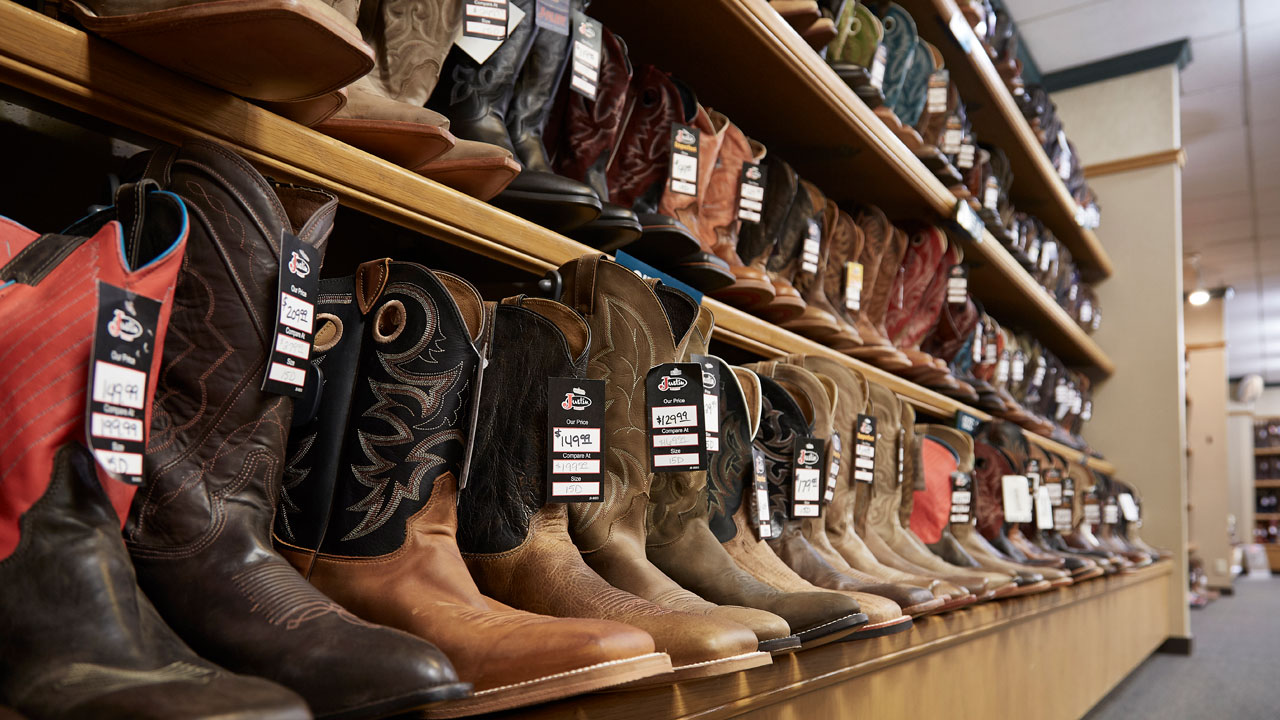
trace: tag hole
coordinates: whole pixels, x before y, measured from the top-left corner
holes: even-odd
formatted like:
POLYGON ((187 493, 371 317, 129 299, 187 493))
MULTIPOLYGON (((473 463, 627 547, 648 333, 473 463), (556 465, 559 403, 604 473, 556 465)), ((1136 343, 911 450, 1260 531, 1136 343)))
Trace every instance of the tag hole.
POLYGON ((405 328, 407 317, 404 307, 399 300, 392 300, 379 307, 375 317, 373 332, 376 341, 383 343, 393 342, 405 328))
POLYGON ((343 332, 343 324, 339 318, 329 313, 319 313, 317 317, 319 328, 315 335, 314 344, 316 352, 325 352, 336 346, 342 338, 343 332))

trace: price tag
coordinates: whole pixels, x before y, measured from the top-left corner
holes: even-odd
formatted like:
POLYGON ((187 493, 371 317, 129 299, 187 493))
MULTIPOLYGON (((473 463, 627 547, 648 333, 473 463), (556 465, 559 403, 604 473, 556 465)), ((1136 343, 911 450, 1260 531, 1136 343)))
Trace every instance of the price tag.
POLYGON ((1061 480, 1060 472, 1055 469, 1049 469, 1044 476, 1044 485, 1048 490, 1050 501, 1053 506, 1057 507, 1063 504, 1063 488, 1061 480))
POLYGON ((1033 507, 1028 478, 1024 475, 1004 475, 1002 479, 1003 503, 1005 521, 1009 523, 1028 523, 1034 521, 1033 507))
MULTIPOLYGON (((603 28, 600 22, 588 17, 580 11, 575 10, 572 14, 573 24, 570 86, 573 91, 593 101, 597 98, 602 54, 603 28)), ((540 11, 542 0, 538 3, 540 11)), ((565 0, 566 9, 569 3, 565 0)))
POLYGON ((1037 360, 1037 366, 1032 379, 1032 385, 1037 388, 1041 386, 1046 376, 1047 368, 1047 364, 1043 357, 1039 357, 1037 360))
POLYGON ((1093 318, 1093 311, 1091 302, 1087 299, 1082 301, 1079 310, 1079 314, 1080 322, 1084 325, 1090 325, 1093 318))
POLYGON ((801 272, 808 274, 816 274, 819 268, 822 228, 818 221, 812 218, 807 218, 807 230, 802 249, 801 262, 801 272))
POLYGON ((1073 527, 1073 512, 1071 507, 1058 507, 1053 510, 1053 530, 1063 533, 1068 533, 1072 531, 1073 527))
POLYGON ((1039 530, 1052 530, 1054 527, 1054 509, 1049 494, 1048 486, 1040 486, 1036 491, 1035 509, 1036 513, 1036 525, 1039 530))
POLYGON ((971 508, 972 498, 971 479, 968 474, 959 471, 951 473, 951 499, 950 520, 951 524, 968 524, 972 521, 971 508))
POLYGON ((1139 518, 1139 510, 1135 500, 1130 493, 1121 493, 1118 497, 1119 506, 1123 516, 1127 522, 1136 522, 1139 518))
POLYGON ((825 440, 801 435, 794 440, 791 486, 791 518, 819 517, 821 510, 821 500, 823 491, 822 464, 825 448, 825 440))
POLYGON ((720 417, 719 404, 721 393, 719 365, 715 360, 699 354, 691 354, 690 359, 702 366, 702 381, 704 406, 705 446, 708 453, 720 452, 720 434, 719 423, 720 417))
POLYGON ((985 344, 984 342, 983 364, 991 364, 996 362, 997 358, 997 344, 994 339, 995 338, 987 339, 984 335, 985 344))
POLYGON ((1050 240, 1046 240, 1041 243, 1039 258, 1039 271, 1046 272, 1058 255, 1056 241, 1050 240))
POLYGON ((957 305, 965 305, 968 301, 967 283, 968 277, 968 268, 962 265, 954 265, 949 271, 946 290, 946 297, 948 304, 957 305))
POLYGON ((1021 383, 1025 376, 1025 358, 1020 351, 1014 354, 1010 364, 1010 373, 1011 381, 1015 383, 1021 383))
POLYGON ((1083 421, 1087 421, 1091 420, 1092 414, 1092 401, 1085 401, 1081 409, 1080 416, 1083 421))
POLYGON ((978 326, 974 335, 971 343, 972 359, 975 364, 982 364, 984 356, 984 335, 981 326, 978 326))
POLYGON ((845 267, 844 286, 844 301, 846 309, 855 313, 860 311, 861 295, 863 287, 864 269, 862 264, 857 262, 847 262, 845 267))
POLYGON ((1033 266, 1038 266, 1038 261, 1041 244, 1041 240, 1037 237, 1033 237, 1030 242, 1026 251, 1029 263, 1033 266))
POLYGON ((976 433, 981 423, 979 418, 962 410, 957 410, 955 416, 954 425, 956 428, 972 435, 976 433))
POLYGON ((1111 525, 1117 524, 1119 520, 1119 509, 1114 500, 1109 498, 1107 502, 1103 507, 1103 523, 1111 525))
POLYGON ((266 375, 261 387, 262 391, 296 398, 301 397, 310 365, 308 361, 311 349, 320 262, 320 258, 316 251, 302 243, 295 235, 285 232, 282 237, 278 279, 279 300, 272 350, 269 356, 266 375))
POLYGON ((958 115, 952 114, 947 120, 942 137, 942 144, 941 151, 946 155, 955 156, 960 153, 964 137, 964 132, 962 123, 958 115))
POLYGON ((1090 497, 1086 499, 1084 506, 1084 518, 1085 522, 1091 525, 1100 525, 1102 521, 1101 507, 1095 498, 1090 497))
POLYGON ((896 473, 897 485, 901 486, 904 480, 904 471, 905 465, 904 461, 905 451, 905 429, 900 427, 896 444, 897 448, 897 462, 896 473))
POLYGON ((882 90, 888 55, 887 47, 883 43, 878 45, 874 54, 869 71, 869 81, 871 86, 878 90, 882 90))
POLYGON ((841 434, 837 431, 833 431, 830 440, 830 456, 828 461, 826 490, 824 496, 824 503, 829 503, 833 501, 838 482, 843 460, 842 456, 843 442, 841 434))
POLYGON ((751 449, 752 459, 752 514, 757 533, 760 539, 767 539, 774 536, 769 505, 765 455, 761 449, 753 445, 751 449))
POLYGON ((957 167, 962 170, 967 170, 972 169, 976 158, 976 146, 971 140, 970 136, 965 136, 960 145, 957 155, 957 167))
POLYGON ((99 465, 116 479, 134 485, 141 484, 147 431, 146 420, 149 380, 156 339, 155 335, 161 309, 160 302, 99 280, 98 285, 96 318, 91 356, 86 426, 88 443, 99 465))
POLYGON ((1006 354, 1006 356, 1001 357, 997 366, 995 378, 997 384, 1005 384, 1009 378, 1010 362, 1006 354))
POLYGON ((874 483, 874 478, 876 443, 876 417, 859 413, 855 422, 855 437, 853 474, 855 482, 874 483))
POLYGON ((706 469, 705 432, 703 409, 702 367, 697 363, 666 363, 650 369, 646 377, 646 406, 648 415, 651 470, 655 472, 668 472, 702 470, 706 469))
POLYGON ((602 500, 602 485, 604 477, 605 440, 604 436, 605 380, 553 377, 547 381, 547 454, 548 502, 598 502, 602 500))
POLYGON ((982 203, 984 208, 993 212, 998 210, 999 186, 994 177, 988 177, 986 181, 982 203))
POLYGON ((537 0, 537 5, 535 13, 535 23, 537 27, 562 35, 570 35, 570 5, 569 0, 537 0))
POLYGON ((980 217, 975 213, 966 200, 957 198, 952 218, 957 225, 976 242, 982 242, 985 225, 980 217))
POLYGON ((669 188, 676 193, 691 196, 698 196, 698 176, 700 133, 698 129, 677 123, 672 125, 671 138, 671 158, 669 188))
POLYGON ((932 74, 929 80, 926 100, 927 112, 933 115, 947 111, 949 83, 949 71, 945 69, 939 69, 932 74))
POLYGON ((508 0, 467 0, 464 4, 463 36, 496 41, 505 41, 508 33, 508 0))
POLYGON ((757 163, 748 161, 743 163, 739 181, 738 220, 745 222, 759 223, 761 219, 766 180, 766 170, 757 163))
POLYGON ((1099 329, 1102 317, 1101 309, 1094 309, 1093 311, 1090 327, 1094 332, 1099 329))
POLYGON ((1058 135, 1058 145, 1060 149, 1059 161, 1057 167, 1058 172, 1061 178, 1064 182, 1070 180, 1072 170, 1071 165, 1072 154, 1064 130, 1059 130, 1058 135))

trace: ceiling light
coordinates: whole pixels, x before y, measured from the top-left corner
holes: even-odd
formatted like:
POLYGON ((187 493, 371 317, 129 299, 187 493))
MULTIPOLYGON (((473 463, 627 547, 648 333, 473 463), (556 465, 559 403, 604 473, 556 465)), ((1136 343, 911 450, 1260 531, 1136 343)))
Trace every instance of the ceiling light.
POLYGON ((1187 299, 1190 304, 1194 306, 1201 306, 1207 304, 1211 298, 1209 291, 1204 289, 1197 289, 1190 293, 1187 299))

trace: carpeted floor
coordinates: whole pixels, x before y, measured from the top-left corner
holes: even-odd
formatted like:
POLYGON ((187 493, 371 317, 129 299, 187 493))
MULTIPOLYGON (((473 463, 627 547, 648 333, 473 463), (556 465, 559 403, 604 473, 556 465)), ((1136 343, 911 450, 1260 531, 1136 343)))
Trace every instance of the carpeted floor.
POLYGON ((1280 575, 1266 580, 1237 579, 1233 596, 1223 596, 1203 610, 1191 610, 1193 653, 1190 657, 1155 654, 1143 663, 1086 716, 1087 720, 1132 720, 1136 718, 1156 718, 1160 720, 1273 720, 1280 717, 1280 575))

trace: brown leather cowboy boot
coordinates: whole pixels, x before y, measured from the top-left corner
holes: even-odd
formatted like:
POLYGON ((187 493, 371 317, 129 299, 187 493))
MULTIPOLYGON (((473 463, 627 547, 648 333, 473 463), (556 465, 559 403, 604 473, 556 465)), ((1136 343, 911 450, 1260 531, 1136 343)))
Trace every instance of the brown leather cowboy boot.
POLYGON ((729 122, 724 133, 713 174, 700 203, 700 224, 715 234, 706 237, 714 243, 709 247, 704 244, 703 250, 712 253, 726 263, 734 276, 734 285, 717 293, 718 298, 727 293, 740 297, 744 306, 766 304, 775 296, 775 289, 765 273, 744 263, 738 251, 740 229, 745 222, 739 218, 739 196, 744 165, 749 162, 759 165, 766 157, 767 151, 764 145, 745 136, 737 126, 729 122))
MULTIPOLYGON (((686 227, 698 239, 700 250, 682 258, 662 258, 658 264, 678 278, 705 292, 714 292, 731 286, 735 279, 727 263, 712 252, 718 237, 703 210, 715 174, 719 156, 730 122, 723 114, 706 108, 695 101, 695 111, 691 126, 699 131, 698 150, 698 194, 693 196, 675 192, 669 183, 665 184, 658 206, 658 212, 674 218, 686 227)), ((731 210, 736 197, 736 190, 727 203, 731 210)))
POLYGON ((664 607, 704 615, 705 627, 691 639, 700 642, 696 660, 687 664, 675 659, 676 671, 689 664, 689 671, 715 675, 770 663, 769 654, 756 651, 757 637, 733 619, 758 617, 756 610, 710 604, 679 586, 648 561, 645 555, 645 522, 653 476, 648 464, 648 419, 643 400, 645 374, 649 368, 680 359, 697 315, 697 306, 684 294, 661 285, 652 285, 604 256, 588 255, 566 264, 559 269, 564 282, 563 299, 586 318, 593 337, 587 377, 606 380, 607 402, 606 417, 608 457, 602 503, 570 503, 570 533, 588 564, 612 585, 664 607))
MULTIPOLYGON (((829 308, 834 312, 841 332, 829 341, 831 347, 844 353, 862 346, 862 339, 855 327, 855 312, 850 309, 850 298, 853 294, 847 286, 849 282, 860 282, 859 278, 851 276, 848 263, 857 261, 864 242, 861 231, 850 215, 838 207, 825 262, 820 270, 823 274, 823 287, 829 308)), ((858 303, 852 306, 860 309, 861 291, 860 286, 856 291, 858 303)))
MULTIPOLYGON (((751 311, 781 304, 797 305, 798 295, 793 288, 775 287, 767 266, 777 240, 783 231, 790 209, 799 188, 799 177, 789 165, 776 156, 769 155, 764 158, 766 184, 760 221, 741 225, 738 233, 737 252, 743 265, 741 269, 733 271, 736 278, 752 281, 753 287, 735 289, 734 285, 713 294, 716 298, 734 306, 751 311), (765 290, 753 286, 757 282, 769 283, 769 288, 765 290), (779 299, 778 290, 784 291, 779 299)), ((800 314, 792 310, 793 315, 800 314)))
POLYGON ((905 247, 905 239, 899 236, 883 212, 872 205, 859 210, 855 218, 864 238, 863 248, 857 259, 863 267, 863 282, 861 308, 855 317, 855 326, 864 346, 846 352, 852 356, 891 371, 903 370, 911 366, 910 360, 896 349, 879 328, 889 304, 891 290, 905 247))
POLYGON ((823 196, 816 186, 806 181, 801 183, 817 204, 815 214, 812 219, 820 227, 820 239, 816 258, 809 257, 806 250, 802 250, 801 269, 796 273, 794 284, 806 303, 805 311, 800 317, 784 323, 783 327, 833 347, 845 347, 856 346, 861 340, 855 331, 845 331, 827 297, 825 286, 832 242, 837 227, 839 210, 836 204, 823 196))
POLYGON ((306 264, 317 273, 338 203, 327 191, 270 184, 244 160, 221 146, 192 140, 182 147, 155 151, 145 174, 183 197, 191 215, 191 232, 165 346, 144 467, 144 483, 135 498, 124 534, 140 585, 166 622, 199 654, 225 667, 275 680, 301 694, 317 716, 375 717, 465 695, 470 687, 458 680, 447 659, 432 645, 389 628, 370 625, 312 587, 271 547, 270 530, 277 503, 294 400, 259 390, 274 344, 273 320, 280 302, 277 288, 282 237, 293 233, 314 256, 306 264))
POLYGON ((324 371, 325 386, 314 418, 299 428, 291 445, 286 491, 296 512, 282 512, 277 544, 287 559, 314 584, 360 616, 432 641, 448 654, 461 679, 473 684, 474 695, 427 710, 432 716, 453 717, 514 708, 637 680, 667 669, 647 633, 622 623, 589 619, 563 619, 514 610, 480 594, 456 546, 458 491, 464 460, 481 357, 475 345, 487 331, 479 293, 462 279, 409 263, 380 260, 362 264, 354 277, 325 281, 318 309, 321 322, 316 366, 324 371))
POLYGON ((585 563, 569 536, 567 505, 547 500, 546 464, 547 396, 544 384, 549 377, 585 378, 592 336, 586 321, 568 306, 545 299, 518 297, 505 300, 493 310, 493 340, 480 401, 471 476, 459 502, 459 544, 472 575, 482 592, 498 601, 530 611, 563 617, 587 617, 625 622, 651 634, 660 650, 669 653, 668 674, 655 679, 677 679, 707 675, 703 663, 716 660, 715 630, 719 627, 702 616, 666 609, 610 585, 585 563), (672 661, 679 667, 675 675, 669 674, 672 661))
POLYGON ((945 300, 950 268, 957 264, 962 256, 958 247, 949 241, 941 228, 934 226, 918 226, 913 229, 899 277, 900 281, 891 292, 892 300, 885 320, 890 340, 914 363, 911 368, 900 372, 902 376, 928 386, 934 386, 945 383, 950 377, 946 364, 919 349, 920 343, 936 323, 938 315, 945 300))
MULTIPOLYGON (((769 321, 780 325, 803 316, 807 304, 793 283, 801 267, 805 242, 810 234, 810 222, 816 217, 820 217, 822 208, 818 205, 819 197, 815 187, 800 179, 779 232, 775 238, 765 264, 767 274, 774 286, 775 298, 769 305, 752 309, 754 313, 769 321)), ((816 229, 820 238, 821 227, 816 229)))

